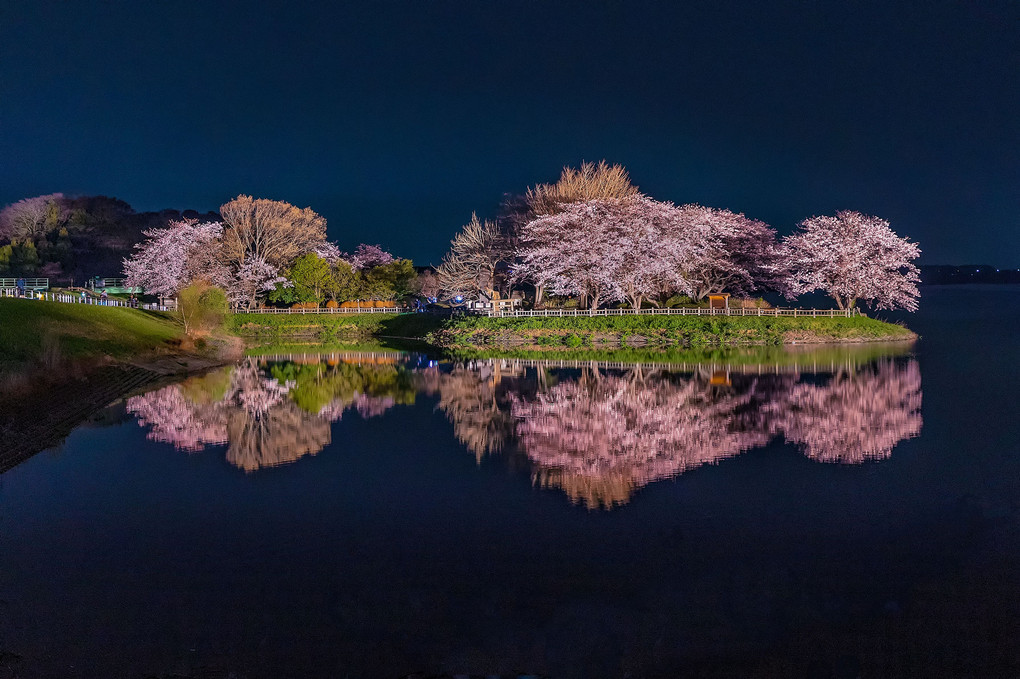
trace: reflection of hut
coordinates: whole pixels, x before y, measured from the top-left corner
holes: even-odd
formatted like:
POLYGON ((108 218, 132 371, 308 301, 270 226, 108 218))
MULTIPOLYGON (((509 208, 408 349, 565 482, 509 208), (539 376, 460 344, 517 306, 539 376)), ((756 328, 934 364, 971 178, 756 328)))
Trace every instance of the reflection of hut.
POLYGON ((731 386, 730 374, 728 370, 715 370, 710 377, 710 385, 715 386, 731 386))
POLYGON ((708 295, 709 303, 709 308, 714 309, 729 309, 729 301, 730 293, 719 293, 717 294, 712 294, 708 295))

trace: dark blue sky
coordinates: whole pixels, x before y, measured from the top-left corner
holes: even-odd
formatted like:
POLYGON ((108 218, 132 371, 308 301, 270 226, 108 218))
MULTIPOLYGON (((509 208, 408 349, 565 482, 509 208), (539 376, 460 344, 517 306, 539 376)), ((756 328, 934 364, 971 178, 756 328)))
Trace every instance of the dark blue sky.
POLYGON ((1020 3, 1014 2, 641 2, 368 2, 364 3, 66 2, 7 0, 0 5, 0 203, 53 191, 117 196, 141 210, 169 207, 208 210, 242 192, 311 207, 327 217, 331 236, 346 247, 368 240, 421 262, 438 262, 453 234, 475 211, 492 216, 504 194, 556 178, 562 165, 603 158, 627 165, 636 184, 654 198, 726 207, 769 222, 785 234, 803 217, 853 208, 886 217, 896 231, 921 243, 924 263, 984 262, 1020 268, 1020 3))

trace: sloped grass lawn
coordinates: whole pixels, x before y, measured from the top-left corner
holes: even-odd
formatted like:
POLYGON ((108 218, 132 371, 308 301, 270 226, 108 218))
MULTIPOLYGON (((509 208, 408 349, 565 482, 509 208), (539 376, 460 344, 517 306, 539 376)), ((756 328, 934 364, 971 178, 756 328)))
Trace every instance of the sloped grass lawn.
POLYGON ((134 309, 4 298, 0 302, 0 367, 39 362, 45 358, 78 359, 105 356, 121 358, 153 351, 181 339, 183 330, 165 314, 134 309))

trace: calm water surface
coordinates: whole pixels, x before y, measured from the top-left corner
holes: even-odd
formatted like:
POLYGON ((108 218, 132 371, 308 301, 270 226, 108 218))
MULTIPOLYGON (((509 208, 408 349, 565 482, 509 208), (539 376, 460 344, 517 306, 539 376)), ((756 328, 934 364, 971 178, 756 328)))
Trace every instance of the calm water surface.
POLYGON ((264 356, 126 400, 74 432, 59 449, 44 452, 0 476, 0 677, 397 677, 463 673, 573 677, 769 676, 1020 676, 1020 424, 1016 404, 1020 288, 950 287, 926 289, 921 312, 905 319, 923 337, 915 346, 709 356, 688 364, 573 365, 507 360, 449 361, 414 353, 370 352, 264 356))

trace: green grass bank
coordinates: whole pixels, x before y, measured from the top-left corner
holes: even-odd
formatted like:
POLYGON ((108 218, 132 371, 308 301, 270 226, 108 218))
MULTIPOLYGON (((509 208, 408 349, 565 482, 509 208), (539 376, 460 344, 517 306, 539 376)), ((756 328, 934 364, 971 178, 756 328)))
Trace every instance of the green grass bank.
POLYGON ((848 318, 681 316, 660 315, 524 318, 494 318, 475 316, 445 317, 429 314, 234 314, 228 320, 228 330, 241 336, 273 342, 294 338, 327 342, 375 337, 415 338, 443 348, 510 348, 542 350, 640 346, 778 345, 787 344, 895 341, 916 338, 910 329, 863 316, 848 318))
POLYGON ((168 351, 181 343, 183 329, 165 314, 118 307, 114 308, 5 298, 0 300, 0 368, 40 365, 54 367, 62 363, 105 358, 126 359, 153 352, 168 351))

